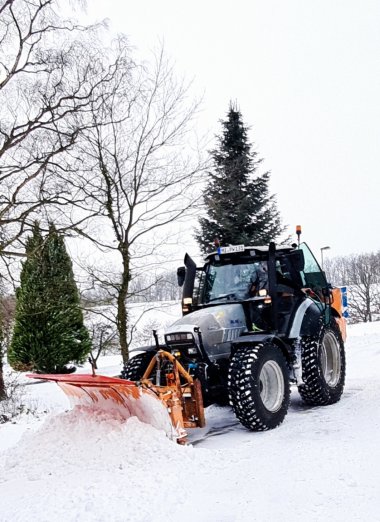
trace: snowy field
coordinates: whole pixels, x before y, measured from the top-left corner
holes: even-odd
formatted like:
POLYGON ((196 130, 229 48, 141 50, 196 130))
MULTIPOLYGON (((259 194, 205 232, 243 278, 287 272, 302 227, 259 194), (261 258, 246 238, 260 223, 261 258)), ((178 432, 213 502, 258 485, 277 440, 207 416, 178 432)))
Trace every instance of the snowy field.
MULTIPOLYGON (((347 346, 347 376, 345 392, 340 402, 333 406, 312 408, 303 406, 296 390, 292 390, 291 408, 283 424, 276 430, 260 433, 250 433, 238 424, 229 408, 209 407, 206 411, 208 427, 192 431, 190 445, 182 447, 168 440, 163 433, 132 418, 124 423, 101 414, 90 416, 80 411, 68 411, 67 399, 54 383, 37 384, 26 386, 27 400, 39 415, 25 415, 14 423, 0 424, 0 522, 44 521, 193 522, 303 521, 364 522, 380 521, 380 323, 349 326, 347 346)), ((102 360, 102 373, 115 374, 119 369, 119 357, 109 357, 102 360)))

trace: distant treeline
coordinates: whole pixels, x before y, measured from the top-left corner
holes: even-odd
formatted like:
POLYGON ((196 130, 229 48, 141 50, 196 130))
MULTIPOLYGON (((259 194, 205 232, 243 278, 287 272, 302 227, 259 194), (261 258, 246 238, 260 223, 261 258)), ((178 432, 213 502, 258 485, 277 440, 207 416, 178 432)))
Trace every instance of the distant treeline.
POLYGON ((158 276, 146 274, 137 277, 132 280, 130 286, 131 289, 130 294, 129 301, 133 303, 138 302, 171 301, 181 299, 182 290, 178 285, 176 271, 174 270, 165 272, 158 276))
POLYGON ((329 281, 335 286, 346 286, 348 290, 349 306, 349 322, 353 323, 362 322, 370 322, 380 320, 380 252, 374 253, 355 254, 347 256, 338 257, 326 260, 324 267, 329 281))

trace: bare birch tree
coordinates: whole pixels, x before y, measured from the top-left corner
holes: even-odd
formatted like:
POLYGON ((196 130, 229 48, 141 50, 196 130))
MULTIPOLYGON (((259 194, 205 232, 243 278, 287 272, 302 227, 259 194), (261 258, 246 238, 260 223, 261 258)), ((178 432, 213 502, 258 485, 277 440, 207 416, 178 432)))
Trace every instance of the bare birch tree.
POLYGON ((72 148, 80 132, 77 115, 85 111, 90 101, 94 105, 99 84, 106 80, 111 72, 100 69, 101 58, 94 45, 94 27, 84 28, 59 17, 54 0, 23 1, 17 0, 1 0, 0 5, 0 226, 0 255, 19 255, 17 243, 28 229, 40 208, 55 204, 58 209, 73 199, 68 193, 66 184, 60 183, 55 175, 65 154, 72 148))
MULTIPOLYGON (((82 27, 59 16, 56 0, 0 0, 0 261, 3 263, 0 278, 13 275, 9 267, 10 260, 23 255, 23 239, 37 217, 44 219, 43 211, 59 213, 59 209, 65 209, 60 215, 70 214, 69 207, 75 201, 80 204, 79 192, 73 195, 63 178, 57 175, 60 170, 69 171, 69 159, 67 155, 76 142, 86 123, 85 118, 79 118, 78 114, 84 115, 89 104, 94 108, 104 98, 97 95, 100 86, 111 78, 114 72, 109 66, 103 68, 102 54, 98 49, 96 37, 96 27, 82 27)), ((0 363, 0 384, 2 380, 2 367, 0 363)))
POLYGON ((134 65, 122 58, 125 53, 125 41, 122 37, 118 42, 118 67, 117 82, 114 82, 112 96, 108 96, 101 110, 92 110, 93 125, 86 133, 80 152, 83 176, 87 181, 85 188, 86 195, 98 209, 100 217, 98 227, 103 227, 103 237, 91 234, 91 239, 104 251, 113 252, 118 256, 120 269, 117 279, 103 278, 99 271, 93 270, 93 276, 108 288, 110 294, 116 301, 116 322, 123 361, 128 361, 128 318, 126 302, 130 292, 130 285, 133 269, 152 257, 164 240, 160 232, 177 220, 184 217, 193 209, 198 197, 197 185, 202 170, 197 151, 192 151, 193 157, 186 149, 192 119, 198 106, 187 102, 188 88, 177 80, 162 51, 156 57, 152 67, 134 65))

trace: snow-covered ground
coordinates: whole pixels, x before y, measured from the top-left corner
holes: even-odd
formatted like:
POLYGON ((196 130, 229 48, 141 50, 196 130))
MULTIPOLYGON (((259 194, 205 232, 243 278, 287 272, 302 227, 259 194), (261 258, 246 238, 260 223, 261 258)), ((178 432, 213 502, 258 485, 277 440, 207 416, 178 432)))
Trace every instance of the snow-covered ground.
MULTIPOLYGON (((380 323, 349 326, 347 346, 347 383, 342 400, 334 406, 313 408, 303 406, 296 390, 292 390, 292 402, 288 415, 280 428, 269 432, 250 433, 238 424, 229 408, 210 407, 206 410, 208 427, 191 433, 191 445, 182 447, 168 440, 163 433, 132 418, 125 422, 99 414, 89 415, 84 412, 69 410, 67 399, 55 384, 37 384, 26 387, 29 403, 40 412, 37 416, 25 415, 14 424, 0 424, 0 522, 48 521, 196 522, 308 521, 359 522, 380 521, 380 446, 378 440, 380 429, 380 323)), ((119 358, 103 358, 102 364, 111 375, 118 366, 119 358)))

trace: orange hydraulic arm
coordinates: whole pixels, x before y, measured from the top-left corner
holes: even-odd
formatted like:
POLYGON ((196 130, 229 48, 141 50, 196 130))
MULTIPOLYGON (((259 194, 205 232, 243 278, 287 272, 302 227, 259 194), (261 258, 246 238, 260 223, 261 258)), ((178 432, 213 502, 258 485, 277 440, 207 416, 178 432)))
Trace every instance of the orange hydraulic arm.
MULTIPOLYGON (((172 354, 163 350, 159 350, 156 355, 151 361, 143 376, 139 384, 155 392, 160 399, 166 404, 173 425, 179 432, 184 433, 186 428, 205 427, 205 422, 203 400, 200 382, 192 377, 172 354), (169 360, 173 366, 173 372, 166 375, 166 386, 155 385, 149 378, 155 368, 160 367, 160 361, 165 359, 169 360)), ((178 442, 183 442, 179 439, 178 442)))

